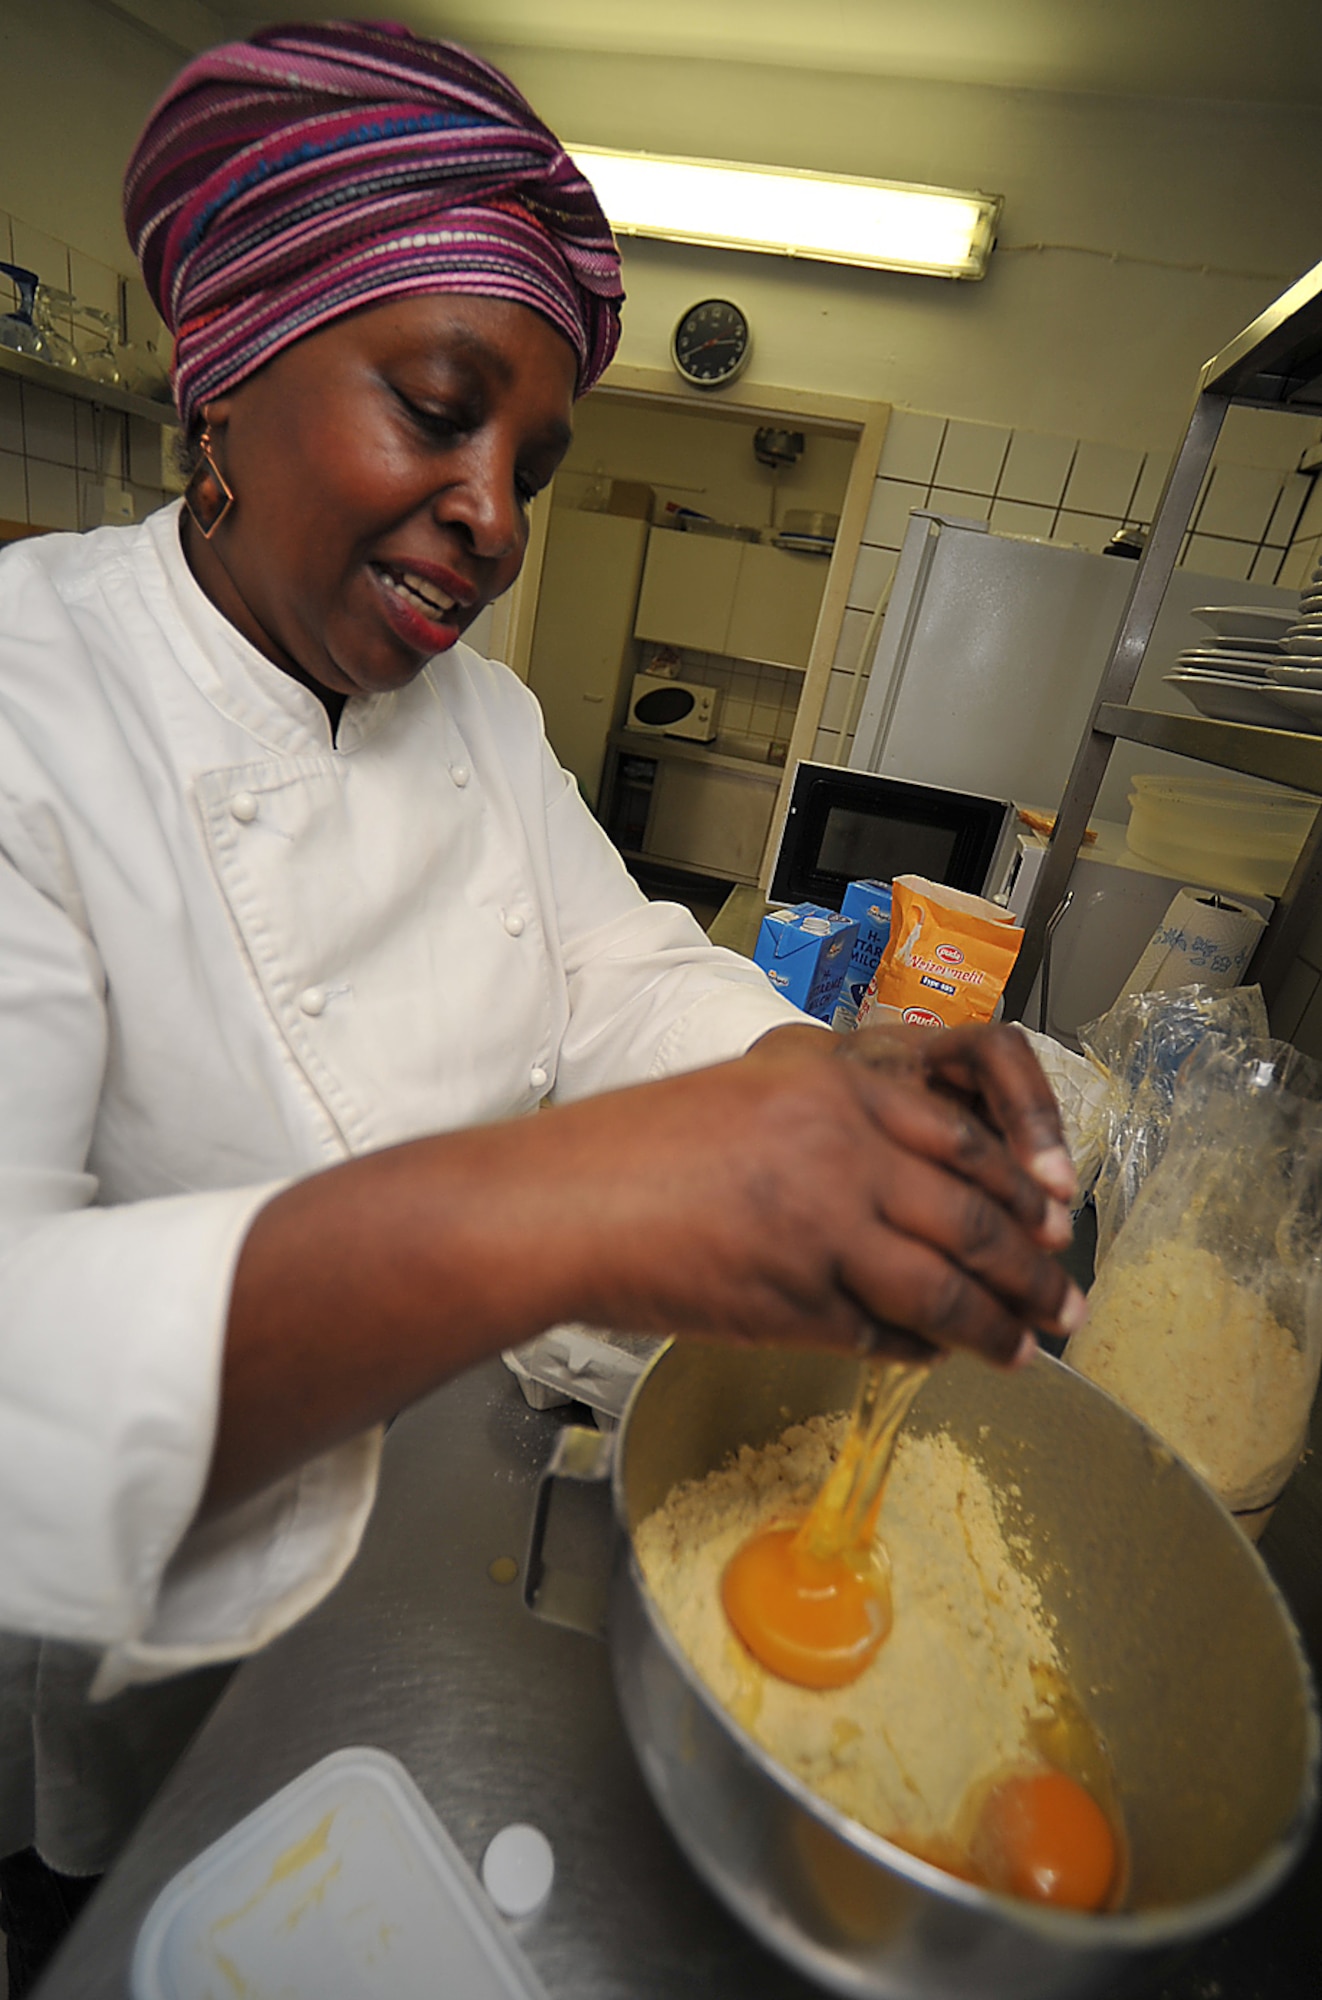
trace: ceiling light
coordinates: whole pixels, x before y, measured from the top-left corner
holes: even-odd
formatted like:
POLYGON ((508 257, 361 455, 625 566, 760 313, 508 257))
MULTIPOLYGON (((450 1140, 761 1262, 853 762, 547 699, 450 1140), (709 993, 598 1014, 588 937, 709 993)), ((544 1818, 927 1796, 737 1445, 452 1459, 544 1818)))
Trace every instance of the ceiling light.
POLYGON ((594 188, 616 232, 894 270, 972 279, 984 276, 1001 207, 1001 197, 787 169, 617 152, 584 145, 566 149, 594 188))

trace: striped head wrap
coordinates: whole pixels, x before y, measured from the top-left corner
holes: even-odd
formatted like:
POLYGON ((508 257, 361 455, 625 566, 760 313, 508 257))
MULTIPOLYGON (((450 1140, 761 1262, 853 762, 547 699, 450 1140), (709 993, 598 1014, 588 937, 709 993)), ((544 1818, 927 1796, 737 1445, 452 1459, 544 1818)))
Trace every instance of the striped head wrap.
POLYGON ((592 387, 615 351, 622 297, 618 253, 594 193, 553 135, 503 74, 454 44, 421 38, 392 24, 338 22, 262 29, 249 41, 212 48, 186 66, 154 109, 128 166, 124 206, 128 234, 153 300, 175 339, 173 387, 185 425, 205 401, 232 388, 297 339, 357 308, 407 294, 453 292, 508 299, 537 310, 568 340, 578 359, 578 394, 592 387))

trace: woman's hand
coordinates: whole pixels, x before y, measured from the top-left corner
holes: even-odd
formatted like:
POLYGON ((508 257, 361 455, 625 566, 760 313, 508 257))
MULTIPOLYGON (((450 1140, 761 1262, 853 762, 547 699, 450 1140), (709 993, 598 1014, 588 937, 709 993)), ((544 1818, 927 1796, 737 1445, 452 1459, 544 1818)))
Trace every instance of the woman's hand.
MULTIPOLYGON (((1010 1029, 880 1030, 843 1039, 795 1027, 768 1035, 743 1061, 539 1119, 548 1142, 557 1116, 568 1120, 602 1120, 595 1142, 614 1165, 592 1204, 603 1237, 596 1288, 573 1315, 607 1324, 908 1354, 916 1345, 967 1346, 1003 1364, 1016 1358, 1029 1328, 1068 1333, 1084 1314, 1082 1297, 1050 1254, 1070 1239, 1063 1197, 1074 1184, 1053 1097, 1025 1040, 1010 1029), (619 1113, 633 1129, 604 1131, 619 1113)), ((576 1162, 566 1185, 579 1182, 586 1163, 576 1162)))
MULTIPOLYGON (((1077 1178, 1064 1138, 1055 1097, 1026 1039, 1011 1027, 969 1025, 938 1031, 898 1023, 869 1027, 832 1039, 834 1054, 925 1082, 962 1100, 1002 1138, 1022 1167, 1052 1196, 1058 1209, 1077 1194, 1077 1178)), ((795 1025, 772 1030, 750 1050, 751 1059, 821 1047, 821 1030, 795 1025)), ((1053 1210, 1051 1229, 1055 1248, 1069 1240, 1053 1210)))
POLYGON ((1068 1334, 1083 1317, 1084 1301, 1050 1253, 1068 1238, 1068 1173, 1054 1103, 1026 1042, 1008 1030, 860 1034, 847 1040, 796 1027, 775 1031, 742 1060, 493 1126, 415 1141, 315 1175, 279 1193, 254 1220, 234 1274, 208 1510, 223 1508, 413 1400, 459 1370, 560 1321, 905 1355, 963 1346, 1003 1365, 1017 1359, 1029 1328, 1068 1334))

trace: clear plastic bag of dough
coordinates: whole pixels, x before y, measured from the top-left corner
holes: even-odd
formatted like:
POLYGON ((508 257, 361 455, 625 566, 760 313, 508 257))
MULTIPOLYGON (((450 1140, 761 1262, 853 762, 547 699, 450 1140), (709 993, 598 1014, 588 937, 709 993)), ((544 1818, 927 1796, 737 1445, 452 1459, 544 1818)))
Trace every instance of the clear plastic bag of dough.
POLYGON ((1093 1287, 1088 1321, 1067 1347, 1066 1360, 1125 1403, 1192 1465, 1253 1535, 1260 1531, 1303 1448, 1322 1352, 1322 1069, 1285 1044, 1267 1040, 1229 1045, 1206 1038, 1186 1059, 1175 1086, 1165 1153, 1145 1183, 1093 1287))
POLYGON ((1165 991, 1123 994, 1107 1014, 1079 1030, 1084 1052, 1106 1068, 1111 1080, 1106 1143, 1093 1194, 1097 1215, 1097 1264, 1102 1265, 1142 1186, 1164 1153, 1177 1077, 1191 1052, 1205 1043, 1218 1047, 1267 1039, 1269 1028, 1260 989, 1255 986, 1220 990, 1195 984, 1165 991))

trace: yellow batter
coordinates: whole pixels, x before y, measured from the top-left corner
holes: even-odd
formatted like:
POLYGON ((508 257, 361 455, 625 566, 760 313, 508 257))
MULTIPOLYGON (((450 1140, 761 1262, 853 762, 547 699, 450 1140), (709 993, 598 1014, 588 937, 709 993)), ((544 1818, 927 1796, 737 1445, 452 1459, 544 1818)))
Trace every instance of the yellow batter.
POLYGON ((733 1550, 753 1531, 804 1512, 839 1446, 847 1423, 843 1417, 809 1419, 760 1451, 745 1448, 731 1465, 677 1488, 636 1533, 635 1543, 649 1588, 693 1667, 739 1723, 793 1773, 862 1825, 908 1844, 927 1848, 951 1837, 970 1791, 1032 1756, 1028 1725, 1048 1721, 1032 1669, 1060 1670, 1057 1652, 1037 1590, 1014 1564, 986 1475, 946 1436, 900 1436, 879 1525, 892 1566, 894 1626, 890 1637, 860 1679, 844 1688, 819 1693, 768 1676, 733 1636, 719 1601, 720 1574, 733 1550))

